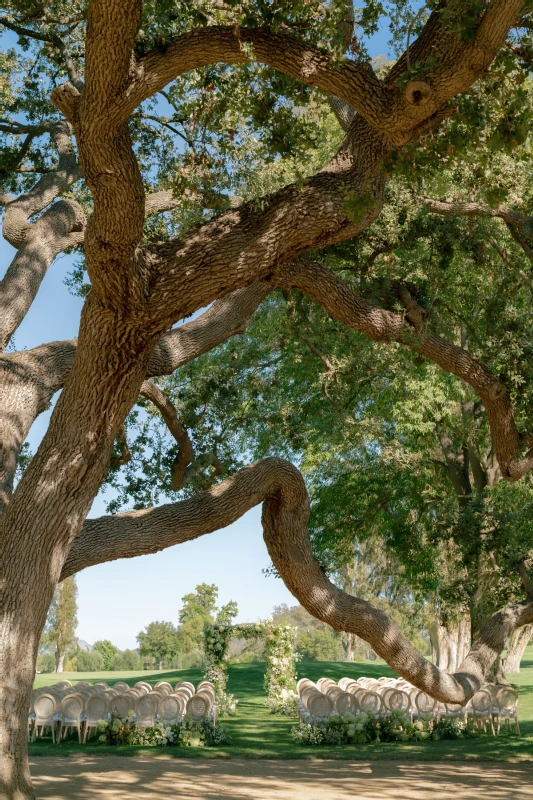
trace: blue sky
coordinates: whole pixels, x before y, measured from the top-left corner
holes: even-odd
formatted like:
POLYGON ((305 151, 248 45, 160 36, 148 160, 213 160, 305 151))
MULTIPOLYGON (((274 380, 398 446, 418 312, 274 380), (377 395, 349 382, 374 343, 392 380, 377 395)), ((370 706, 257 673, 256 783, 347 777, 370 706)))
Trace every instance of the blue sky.
MULTIPOLYGON (((98 639, 108 638, 120 648, 136 647, 136 634, 152 620, 171 620, 176 624, 182 596, 194 590, 196 585, 203 582, 216 584, 219 588, 219 602, 237 601, 239 608, 238 621, 251 621, 269 616, 274 606, 281 603, 296 604, 295 600, 280 579, 264 576, 261 571, 270 561, 263 541, 260 521, 261 509, 257 506, 233 525, 192 542, 179 545, 157 554, 117 561, 89 568, 78 574, 78 637, 91 643, 98 639)), ((72 260, 68 255, 57 259, 48 272, 30 312, 15 334, 16 349, 29 349, 43 342, 75 337, 78 329, 82 301, 70 294, 64 283, 65 276, 71 268, 72 260)), ((34 453, 46 430, 50 415, 47 411, 35 421, 29 436, 30 447, 34 453)), ((372 38, 369 49, 372 56, 387 54, 387 33, 383 31, 372 38)), ((5 272, 15 252, 5 240, 0 239, 0 276, 5 272)), ((104 499, 100 495, 95 499, 90 516, 106 514, 104 499)), ((16 37, 8 35, 1 38, 3 47, 16 45, 16 37)))

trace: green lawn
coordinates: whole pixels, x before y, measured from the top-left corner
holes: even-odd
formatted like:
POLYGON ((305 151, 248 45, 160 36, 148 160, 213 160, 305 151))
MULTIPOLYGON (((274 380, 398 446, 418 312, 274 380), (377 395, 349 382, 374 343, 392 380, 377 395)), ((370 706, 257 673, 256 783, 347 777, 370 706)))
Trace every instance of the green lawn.
MULTIPOLYGON (((263 687, 264 664, 258 663, 230 665, 228 689, 239 699, 237 716, 222 721, 234 740, 231 747, 217 748, 179 748, 113 747, 100 745, 94 740, 81 746, 74 740, 68 740, 54 746, 50 739, 41 739, 30 745, 30 755, 70 754, 76 752, 105 753, 170 757, 192 757, 299 758, 436 760, 533 761, 533 646, 529 646, 524 658, 520 675, 511 677, 520 694, 519 715, 522 737, 505 732, 496 738, 489 735, 474 739, 451 741, 373 745, 310 747, 298 746, 293 743, 289 732, 295 719, 270 715, 264 704, 265 694, 263 687)), ((131 685, 142 679, 153 684, 160 680, 168 680, 173 683, 181 679, 196 683, 204 677, 199 669, 152 672, 65 673, 59 676, 49 674, 36 676, 35 687, 48 685, 62 678, 94 682, 104 679, 110 684, 122 679, 131 685)), ((305 676, 315 680, 324 675, 337 680, 345 674, 352 677, 390 675, 394 674, 384 662, 339 663, 335 662, 303 662, 298 665, 299 677, 305 676)))

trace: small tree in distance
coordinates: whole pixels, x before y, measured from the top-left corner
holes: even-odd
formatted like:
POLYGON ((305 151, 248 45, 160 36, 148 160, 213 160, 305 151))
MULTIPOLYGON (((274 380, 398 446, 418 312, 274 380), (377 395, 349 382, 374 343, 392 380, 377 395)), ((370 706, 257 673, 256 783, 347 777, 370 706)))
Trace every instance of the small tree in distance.
POLYGON ((177 631, 175 627, 171 622, 159 621, 155 621, 146 626, 146 630, 141 632, 137 635, 137 639, 141 656, 147 656, 155 658, 159 669, 162 669, 164 660, 173 656, 177 653, 178 647, 177 631))
POLYGON ((93 644, 93 649, 101 654, 103 662, 103 669, 107 671, 110 669, 112 662, 115 656, 119 651, 117 647, 109 640, 99 640, 93 644))
POLYGON ((55 673, 63 672, 66 651, 70 645, 74 643, 77 624, 77 587, 75 577, 70 577, 57 586, 48 614, 45 630, 46 641, 54 648, 56 664, 55 673))

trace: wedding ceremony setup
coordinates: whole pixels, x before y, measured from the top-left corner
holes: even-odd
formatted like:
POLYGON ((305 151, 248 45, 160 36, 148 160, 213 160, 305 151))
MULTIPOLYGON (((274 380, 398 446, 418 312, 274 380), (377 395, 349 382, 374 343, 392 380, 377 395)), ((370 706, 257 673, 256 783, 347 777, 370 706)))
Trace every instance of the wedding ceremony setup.
POLYGON ((3 0, 0 17, 0 800, 173 800, 376 800, 533 800, 533 0, 33 0, 3 0))
POLYGON ((186 717, 192 724, 211 719, 216 725, 216 704, 213 684, 207 681, 200 682, 195 688, 191 682, 180 681, 173 687, 167 681, 161 681, 153 687, 147 682, 139 681, 131 689, 125 682, 119 681, 110 687, 104 682, 96 682, 93 686, 82 680, 73 685, 67 679, 33 692, 28 722, 28 736, 31 741, 44 734, 47 729, 51 731, 52 740, 59 743, 70 732, 76 731, 79 743, 84 742, 97 731, 106 740, 105 731, 117 722, 115 733, 119 733, 121 726, 128 723, 137 730, 160 727, 166 730, 179 723, 186 717))

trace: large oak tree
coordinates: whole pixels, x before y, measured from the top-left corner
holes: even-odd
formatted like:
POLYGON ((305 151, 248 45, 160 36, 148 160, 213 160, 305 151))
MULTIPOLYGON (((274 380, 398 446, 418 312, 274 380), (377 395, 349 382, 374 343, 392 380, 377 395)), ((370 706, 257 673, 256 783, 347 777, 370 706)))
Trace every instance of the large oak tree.
MULTIPOLYGON (((0 286, 0 340, 4 351, 30 308, 47 270, 60 253, 82 247, 90 284, 76 341, 46 343, 30 351, 4 352, 1 416, 2 446, 1 485, 3 564, 3 615, 2 776, 8 798, 33 797, 26 755, 27 713, 39 638, 57 582, 92 564, 155 551, 226 526, 252 506, 262 502, 264 536, 271 558, 288 588, 310 613, 337 629, 360 635, 399 673, 440 700, 463 703, 475 692, 511 632, 533 620, 532 586, 524 569, 525 601, 503 607, 484 626, 456 674, 450 675, 427 663, 383 612, 332 584, 313 555, 308 534, 308 495, 301 474, 290 462, 274 458, 254 463, 204 492, 174 504, 86 521, 93 500, 108 473, 115 440, 121 440, 124 420, 140 393, 155 403, 185 449, 188 443, 172 405, 150 378, 168 374, 244 328, 251 314, 273 287, 297 288, 340 322, 378 342, 398 342, 469 384, 485 407, 496 460, 505 480, 518 481, 533 467, 533 440, 515 413, 511 389, 477 357, 432 330, 409 287, 399 287, 400 309, 385 309, 319 261, 322 248, 356 237, 376 220, 383 208, 388 162, 405 149, 415 161, 419 141, 457 113, 453 100, 490 74, 495 85, 505 81, 505 58, 528 58, 529 9, 523 0, 429 2, 429 13, 404 18, 405 51, 389 71, 378 76, 355 40, 350 57, 342 55, 351 18, 340 5, 210 2, 193 8, 129 0, 65 4, 10 4, 1 24, 41 49, 22 83, 38 96, 36 75, 45 59, 55 113, 39 98, 31 113, 3 92, 4 107, 17 109, 0 124, 11 143, 2 160, 7 185, 22 188, 17 197, 4 193, 3 235, 17 251, 0 286), (136 135, 150 115, 146 102, 171 84, 215 64, 270 67, 290 81, 327 92, 346 133, 335 155, 315 173, 252 202, 231 202, 219 213, 203 214, 174 236, 159 237, 146 219, 193 197, 205 212, 221 202, 207 179, 200 190, 176 179, 172 188, 153 192, 136 135), (13 491, 18 456, 32 423, 59 389, 60 395, 42 443, 13 491), (59 154, 54 166, 35 142, 46 133, 59 154), (212 303, 208 311, 177 329, 172 325, 212 303), (87 192, 75 197, 71 188, 83 179, 87 192), (524 37, 508 36, 518 26, 524 37), (31 186, 32 172, 42 176, 31 186)), ((477 202, 466 213, 500 215, 528 249, 528 220, 514 208, 491 209, 477 202)), ((360 20, 371 28, 382 5, 368 0, 360 20)), ((249 81, 255 91, 264 76, 259 69, 249 81)), ((499 136, 508 139, 510 112, 499 136)), ((12 56, 6 55, 2 64, 9 73, 12 56)), ((436 204, 437 213, 458 210, 436 204)))

